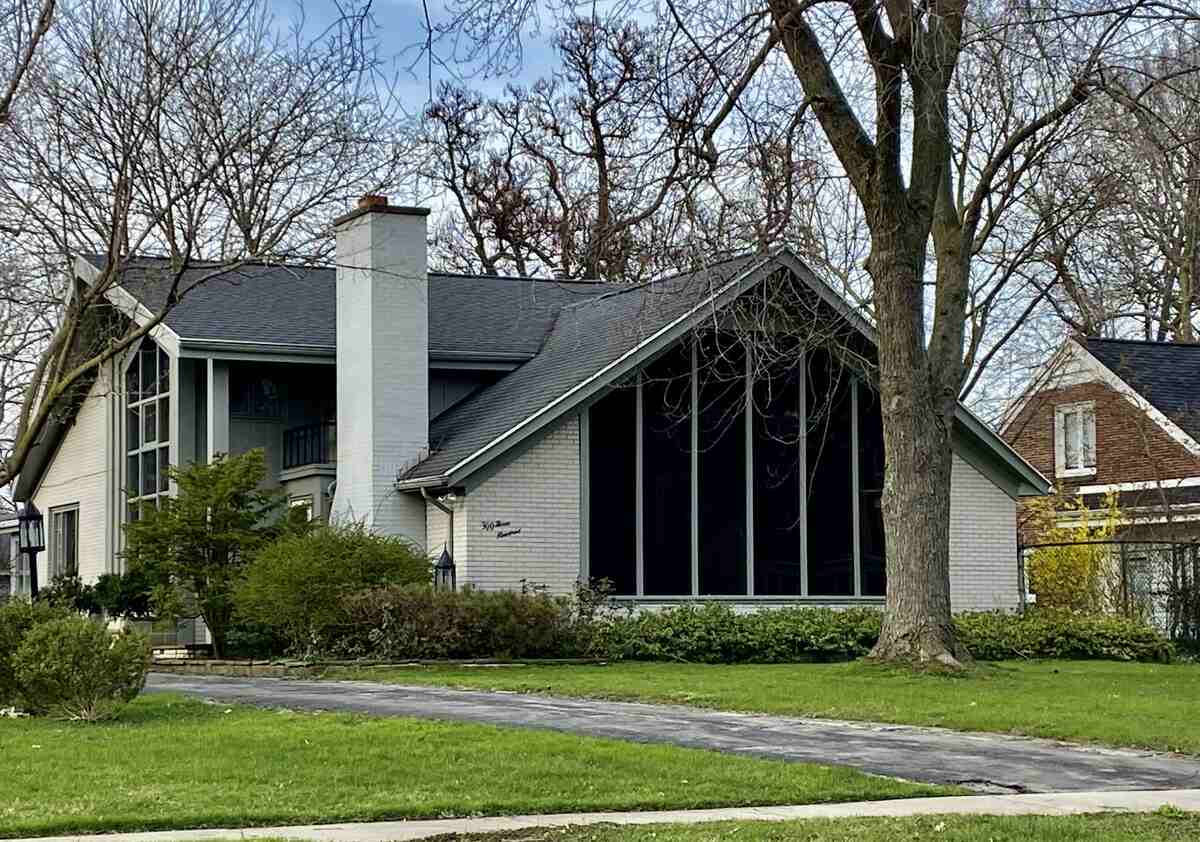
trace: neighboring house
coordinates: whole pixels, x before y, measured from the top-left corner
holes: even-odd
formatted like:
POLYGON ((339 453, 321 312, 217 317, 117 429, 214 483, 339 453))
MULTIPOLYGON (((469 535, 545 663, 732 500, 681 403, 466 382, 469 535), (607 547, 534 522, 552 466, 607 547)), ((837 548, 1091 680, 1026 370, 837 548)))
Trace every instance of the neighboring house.
POLYGON ((1040 369, 1023 395, 1011 405, 1002 422, 1002 436, 1035 467, 1071 495, 1081 494, 1088 509, 1104 509, 1108 493, 1116 493, 1124 524, 1123 539, 1192 540, 1200 538, 1200 345, 1075 337, 1068 340, 1040 369))
POLYGON ((17 523, 15 519, 0 520, 0 604, 12 596, 29 595, 30 585, 27 558, 17 551, 17 523))
MULTIPOLYGON (((43 579, 76 570, 86 579, 120 568, 121 523, 171 490, 161 467, 263 446, 273 484, 314 514, 365 520, 376 529, 409 537, 434 554, 450 551, 459 585, 518 589, 524 582, 567 593, 581 579, 608 577, 622 596, 650 604, 710 597, 740 603, 878 604, 884 596, 881 415, 874 392, 827 351, 814 348, 772 378, 753 380, 746 355, 728 332, 728 305, 742 297, 783 287, 812 307, 824 335, 838 326, 858 355, 873 356, 872 330, 798 260, 786 252, 725 260, 701 271, 636 286, 428 273, 426 261, 426 212, 368 200, 336 222, 337 269, 251 265, 191 290, 144 344, 98 376, 77 411, 58 419, 39 444, 17 484, 17 499, 33 499, 48 519, 43 579)), ((954 426, 951 586, 955 609, 1008 609, 1018 605, 1016 499, 1048 490, 1045 479, 967 410, 960 408, 954 426)), ((161 263, 131 263, 112 302, 133 319, 145 319, 162 301, 161 263)), ((86 284, 98 267, 80 260, 78 276, 86 284)))

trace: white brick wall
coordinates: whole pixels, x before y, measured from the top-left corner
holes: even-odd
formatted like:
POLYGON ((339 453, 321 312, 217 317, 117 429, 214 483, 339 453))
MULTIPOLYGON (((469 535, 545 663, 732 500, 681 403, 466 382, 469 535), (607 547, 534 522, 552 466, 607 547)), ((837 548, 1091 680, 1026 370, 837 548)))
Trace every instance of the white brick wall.
MULTIPOLYGON (((115 448, 112 438, 112 415, 117 399, 112 393, 111 377, 106 369, 93 386, 46 471, 34 495, 34 502, 44 515, 47 544, 51 538, 52 509, 78 504, 78 559, 80 579, 91 584, 102 574, 110 571, 112 563, 112 527, 116 515, 111 511, 110 482, 113 475, 109 460, 115 448)), ((49 585, 49 551, 38 554, 39 585, 49 585)))
POLYGON ((416 463, 428 446, 428 295, 425 217, 421 214, 369 212, 342 223, 337 229, 337 483, 332 513, 335 519, 364 521, 383 532, 402 535, 426 545, 424 505, 420 496, 395 493, 394 484, 398 473, 416 463))
POLYGON ((579 576, 580 528, 579 424, 577 416, 561 420, 532 447, 467 494, 464 505, 456 512, 456 528, 461 520, 465 541, 456 536, 457 575, 459 584, 470 584, 483 589, 520 589, 522 578, 531 584, 546 585, 552 593, 570 593, 579 576), (483 523, 499 521, 510 525, 484 530, 483 523), (519 533, 499 537, 505 532, 520 529, 519 533))
POLYGON ((973 467, 956 455, 953 462, 950 537, 951 604, 954 611, 1005 609, 1010 611, 1019 605, 1019 582, 1017 565, 1016 502, 973 467))

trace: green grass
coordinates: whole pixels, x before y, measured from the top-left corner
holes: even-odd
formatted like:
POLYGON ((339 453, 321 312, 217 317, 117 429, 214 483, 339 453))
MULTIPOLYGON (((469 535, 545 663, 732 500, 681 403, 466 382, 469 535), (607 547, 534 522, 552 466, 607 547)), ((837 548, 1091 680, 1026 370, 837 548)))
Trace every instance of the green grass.
POLYGON ((896 819, 850 819, 785 822, 748 822, 690 825, 598 826, 540 829, 496 833, 434 837, 430 842, 610 842, 715 842, 722 839, 731 842, 914 842, 921 839, 942 842, 1178 842, 1200 839, 1200 814, 1162 811, 1147 815, 1105 814, 1065 817, 1007 817, 937 816, 896 819))
POLYGON ((706 751, 469 724, 333 714, 268 711, 249 707, 214 705, 155 693, 138 699, 117 721, 95 725, 34 719, 0 719, 0 753, 4 795, 0 800, 0 837, 106 831, 287 824, 357 820, 623 809, 656 809, 839 801, 954 793, 958 790, 873 777, 850 770, 725 755, 706 751))
POLYGON ((800 716, 887 722, 1017 734, 1200 754, 1200 731, 1194 724, 1200 691, 1200 665, 1123 663, 1100 661, 1045 661, 980 664, 963 676, 912 673, 860 663, 773 665, 701 665, 623 662, 604 666, 524 666, 485 668, 394 668, 385 670, 331 671, 328 677, 355 677, 370 680, 686 704, 709 708, 800 716))

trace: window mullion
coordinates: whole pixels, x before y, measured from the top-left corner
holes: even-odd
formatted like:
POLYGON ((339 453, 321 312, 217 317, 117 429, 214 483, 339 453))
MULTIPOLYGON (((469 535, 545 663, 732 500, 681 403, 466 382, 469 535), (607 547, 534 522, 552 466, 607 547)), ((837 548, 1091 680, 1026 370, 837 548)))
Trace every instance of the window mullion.
POLYGON ((693 340, 691 347, 690 440, 690 495, 691 499, 690 512, 691 576, 691 596, 698 596, 700 591, 699 582, 699 522, 698 507, 699 503, 698 450, 699 428, 698 351, 698 342, 693 340))

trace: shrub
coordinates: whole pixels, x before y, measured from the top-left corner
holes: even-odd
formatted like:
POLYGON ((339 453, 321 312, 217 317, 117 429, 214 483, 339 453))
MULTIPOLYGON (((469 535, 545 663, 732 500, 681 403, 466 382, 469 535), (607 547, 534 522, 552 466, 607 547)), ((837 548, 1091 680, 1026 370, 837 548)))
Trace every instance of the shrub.
POLYGON ((1114 538, 1122 517, 1116 493, 1108 493, 1104 511, 1097 513, 1088 507, 1081 496, 1071 497, 1059 489, 1056 494, 1034 499, 1026 504, 1028 537, 1036 544, 1050 544, 1033 548, 1025 561, 1029 588, 1037 597, 1039 607, 1078 612, 1100 612, 1114 607, 1119 589, 1119 572, 1113 562, 1111 545, 1100 543, 1114 538), (1060 526, 1063 517, 1069 517, 1074 525, 1060 526))
POLYGON ((771 663, 845 660, 866 655, 878 636, 882 619, 879 612, 867 609, 787 608, 769 609, 739 614, 726 604, 708 603, 638 613, 611 620, 605 630, 605 647, 610 657, 637 660, 667 660, 706 663, 771 663))
POLYGON ((1169 661, 1173 654, 1172 644, 1155 630, 1137 621, 1117 616, 1080 614, 1038 608, 1020 616, 997 613, 969 613, 957 615, 954 620, 961 639, 977 659, 1000 660, 1014 657, 1154 661, 1169 661))
POLYGON ((349 621, 331 645, 331 653, 339 656, 376 658, 390 660, 498 658, 560 658, 584 655, 588 638, 584 633, 590 623, 577 624, 575 600, 531 591, 480 591, 468 587, 456 592, 437 591, 427 586, 395 586, 364 591, 345 600, 349 621))
POLYGON ((149 664, 149 647, 144 637, 136 634, 112 634, 100 625, 83 617, 73 616, 38 624, 26 633, 13 658, 13 668, 25 707, 29 711, 91 721, 106 718, 122 705, 132 701, 143 688, 149 664))
POLYGON ((109 618, 149 619, 153 617, 151 601, 152 584, 144 570, 135 570, 122 573, 100 575, 93 588, 95 603, 109 618))
MULTIPOLYGON (((670 660, 706 663, 776 663, 845 660, 867 655, 879 636, 882 614, 871 609, 780 608, 739 614, 723 604, 706 604, 639 613, 610 621, 604 630, 605 650, 609 657, 637 660, 670 660)), ((1159 661, 1171 658, 1172 646, 1158 632, 1140 623, 1119 617, 1033 610, 1024 616, 1001 613, 967 613, 956 615, 955 624, 961 638, 978 660, 999 660, 1017 657, 1159 661)))
POLYGON ((38 600, 78 613, 91 615, 100 614, 100 609, 93 586, 83 584, 77 576, 56 576, 47 586, 39 590, 38 600))
POLYGON ((17 598, 0 605, 0 707, 15 705, 20 701, 23 695, 14 670, 13 659, 26 634, 35 626, 70 616, 71 612, 67 609, 44 602, 31 603, 27 600, 17 598))
POLYGON ((322 648, 331 629, 348 622, 344 601, 348 595, 372 588, 431 582, 431 562, 418 547, 400 538, 373 533, 360 524, 317 526, 301 534, 285 534, 259 551, 248 566, 234 596, 239 619, 259 625, 281 637, 293 652, 303 654, 322 648))

